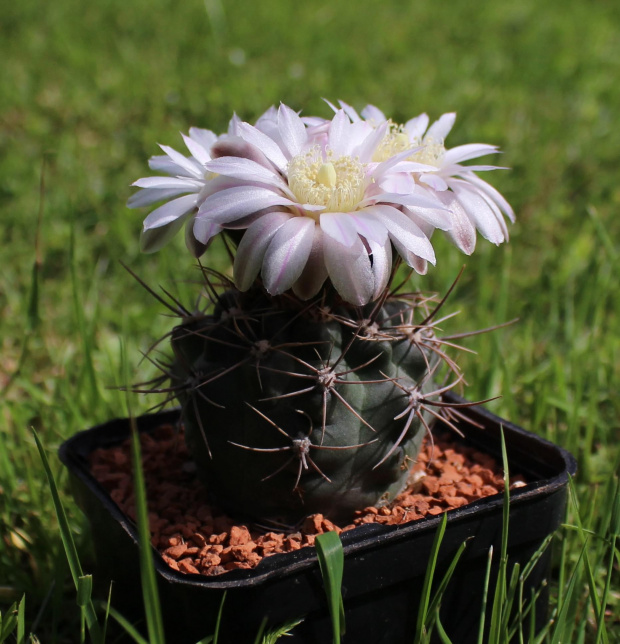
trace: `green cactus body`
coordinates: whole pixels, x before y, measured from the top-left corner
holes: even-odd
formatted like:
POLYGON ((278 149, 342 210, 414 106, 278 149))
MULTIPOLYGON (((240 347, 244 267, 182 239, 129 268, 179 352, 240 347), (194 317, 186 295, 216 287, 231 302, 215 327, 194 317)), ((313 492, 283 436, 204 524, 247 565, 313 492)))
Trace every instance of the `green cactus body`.
POLYGON ((410 467, 415 460, 431 417, 421 404, 423 396, 433 395, 432 372, 436 357, 431 336, 420 341, 420 333, 433 334, 429 329, 411 324, 416 302, 389 298, 381 307, 358 309, 340 304, 329 309, 317 303, 306 307, 287 298, 269 298, 256 288, 247 293, 225 292, 213 314, 189 318, 173 330, 173 385, 180 393, 188 447, 214 500, 233 514, 266 524, 293 525, 309 514, 320 512, 334 521, 348 522, 356 510, 390 501, 405 487, 410 467))

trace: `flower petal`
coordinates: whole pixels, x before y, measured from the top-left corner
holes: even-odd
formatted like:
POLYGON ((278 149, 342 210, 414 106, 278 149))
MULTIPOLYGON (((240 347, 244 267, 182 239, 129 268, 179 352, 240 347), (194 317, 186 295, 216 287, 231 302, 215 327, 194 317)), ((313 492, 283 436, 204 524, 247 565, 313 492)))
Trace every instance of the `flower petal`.
POLYGON ((323 249, 323 233, 320 227, 315 225, 314 230, 313 244, 305 266, 301 275, 292 288, 294 294, 302 300, 307 300, 318 294, 328 276, 328 272, 325 263, 323 249))
POLYGON ((267 188, 251 186, 239 186, 221 190, 209 196, 200 207, 198 217, 204 217, 221 224, 225 224, 241 218, 262 209, 274 206, 295 206, 294 202, 267 188))
POLYGON ((283 173, 286 169, 288 162, 284 154, 276 142, 271 138, 256 128, 245 122, 238 124, 238 133, 240 137, 257 148, 283 173))
POLYGON ((384 243, 380 244, 371 239, 366 239, 372 254, 372 271, 374 278, 374 288, 372 300, 378 299, 381 296, 389 281, 392 269, 392 247, 389 239, 386 239, 384 243))
POLYGON ((369 104, 362 110, 361 114, 364 119, 374 122, 376 126, 388 120, 385 115, 379 108, 373 105, 369 104))
POLYGON ((425 113, 423 113, 418 116, 411 119, 405 124, 405 128, 409 136, 411 141, 421 140, 429 124, 429 116, 425 113))
POLYGON ((187 193, 188 189, 179 188, 175 189, 142 189, 131 195, 127 202, 127 206, 132 209, 150 205, 160 201, 168 200, 179 195, 187 193))
POLYGON ((188 218, 185 228, 185 244, 193 258, 199 258, 207 249, 215 235, 219 232, 221 232, 221 227, 217 228, 214 233, 209 236, 206 243, 199 242, 194 233, 195 219, 196 215, 194 214, 188 218))
POLYGON ((206 246, 210 241, 211 239, 222 231, 222 226, 212 220, 195 216, 192 231, 193 229, 193 234, 197 241, 206 246))
POLYGON ((189 130, 189 134, 190 138, 201 146, 207 151, 216 143, 218 136, 213 132, 209 130, 195 127, 191 127, 189 130))
POLYGON ((510 221, 514 223, 515 219, 514 211, 503 195, 492 186, 485 181, 473 174, 463 173, 460 176, 466 181, 470 183, 483 192, 494 201, 509 219, 510 221))
POLYGON ((277 120, 279 128, 279 132, 284 146, 288 152, 291 158, 299 154, 302 150, 307 140, 306 128, 300 117, 295 111, 283 104, 281 104, 278 110, 277 120))
POLYGON ((145 253, 150 254, 158 251, 170 241, 182 227, 186 220, 189 213, 184 216, 178 217, 167 224, 155 228, 143 229, 140 236, 140 250, 145 253))
POLYGON ((421 182, 427 185, 431 188, 436 191, 444 191, 448 189, 448 186, 444 179, 439 176, 439 175, 431 173, 422 173, 419 178, 421 182))
POLYGON ((462 180, 451 179, 447 182, 469 217, 483 236, 493 243, 499 244, 505 241, 505 236, 497 217, 485 199, 471 186, 466 182, 462 180))
POLYGON ((181 167, 166 155, 155 155, 150 158, 148 162, 149 168, 157 172, 162 172, 174 176, 181 176, 196 179, 195 171, 189 172, 181 167))
POLYGON ((267 291, 272 295, 278 295, 289 289, 301 275, 309 256, 313 243, 315 223, 313 219, 302 217, 290 217, 276 232, 265 253, 261 274, 267 291))
POLYGON ((191 211, 196 205, 197 198, 195 194, 190 194, 173 200, 164 204, 150 213, 144 220, 143 229, 147 230, 167 225, 191 211))
POLYGON ((331 282, 343 299, 352 304, 361 306, 371 301, 374 291, 374 277, 368 252, 362 241, 358 238, 355 244, 349 248, 341 244, 328 235, 323 235, 323 246, 325 262, 331 282))
POLYGON ((370 206, 365 210, 376 216, 387 229, 391 240, 398 249, 405 248, 421 258, 429 261, 435 264, 435 254, 431 242, 417 225, 403 213, 399 210, 391 206, 385 205, 370 206))
POLYGON ((361 235, 367 239, 381 245, 385 244, 388 237, 387 228, 370 213, 365 210, 360 210, 349 214, 348 216, 355 226, 357 233, 361 235))
POLYGON ((172 148, 161 144, 160 147, 179 168, 183 169, 188 175, 200 180, 203 179, 203 172, 201 167, 196 161, 189 159, 172 148))
POLYGON ((446 191, 437 194, 437 198, 441 200, 446 207, 450 208, 451 214, 450 216, 452 224, 450 228, 444 233, 464 254, 471 255, 475 249, 476 243, 476 228, 459 202, 455 194, 451 191, 446 191))
POLYGON ((166 189, 185 188, 185 192, 199 192, 205 182, 186 178, 155 176, 140 178, 132 184, 130 185, 142 188, 155 189, 166 189))
POLYGON ((431 139, 435 141, 444 141, 454 124, 456 117, 456 113, 447 113, 442 115, 439 119, 432 124, 424 137, 424 141, 431 139))
POLYGON ((347 213, 336 213, 330 212, 320 214, 320 226, 324 233, 325 233, 340 243, 347 247, 351 247, 358 238, 357 230, 354 222, 347 213))
POLYGON ((276 171, 276 166, 268 160, 266 156, 255 146, 236 135, 223 135, 211 149, 212 158, 229 157, 235 157, 249 159, 266 168, 273 172, 276 171))
POLYGON ((185 144, 191 154, 199 163, 203 165, 209 161, 211 157, 209 153, 209 148, 206 148, 191 137, 184 134, 182 134, 185 144))
POLYGON ((473 143, 459 146, 447 150, 444 157, 444 165, 459 163, 463 161, 491 154, 494 154, 498 152, 498 147, 493 145, 473 143))
POLYGON ((336 113, 333 118, 330 125, 328 134, 329 146, 335 157, 343 156, 348 154, 350 150, 351 142, 349 135, 351 131, 350 127, 351 123, 344 110, 340 109, 336 113))
POLYGON ((206 168, 207 170, 216 174, 230 177, 238 180, 263 183, 279 189, 288 191, 288 187, 279 174, 250 159, 234 156, 222 156, 207 163, 206 168))
POLYGON ((272 212, 261 217, 250 225, 245 232, 237 249, 233 269, 234 280, 237 287, 241 292, 249 289, 260 271, 266 250, 275 234, 286 221, 291 218, 290 214, 278 212, 272 212))

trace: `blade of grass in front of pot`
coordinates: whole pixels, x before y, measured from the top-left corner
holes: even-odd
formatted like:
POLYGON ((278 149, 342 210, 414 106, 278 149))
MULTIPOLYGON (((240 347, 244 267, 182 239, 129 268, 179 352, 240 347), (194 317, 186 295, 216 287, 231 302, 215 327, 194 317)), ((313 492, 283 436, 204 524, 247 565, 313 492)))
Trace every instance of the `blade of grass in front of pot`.
POLYGON ((134 488, 136 507, 136 515, 139 543, 141 582, 148 634, 150 644, 165 644, 165 640, 161 610, 153 560, 148 514, 146 491, 142 464, 140 440, 134 416, 131 416, 132 452, 134 475, 134 488))
POLYGON ((444 513, 437 529, 432 546, 430 555, 426 570, 418 612, 414 642, 423 642, 427 634, 428 624, 431 620, 429 616, 430 593, 435 572, 439 549, 445 532, 447 521, 447 513, 444 513))
POLYGON ((0 610, 0 644, 4 642, 11 635, 15 629, 17 624, 17 612, 18 610, 15 603, 12 603, 4 614, 0 610))
POLYGON ((491 546, 488 552, 487 565, 484 582, 479 623, 478 640, 477 644, 483 644, 484 640, 484 630, 485 626, 488 595, 492 562, 493 560, 493 546, 491 546))
POLYGON ((109 614, 119 623, 127 634, 138 644, 150 644, 139 632, 134 625, 130 622, 120 613, 114 608, 110 606, 109 610, 109 614))
POLYGON ((263 635, 266 627, 267 621, 267 617, 263 617, 258 631, 256 637, 254 641, 254 644, 260 644, 264 641, 263 635))
POLYGON ((25 614, 26 595, 24 595, 21 600, 18 607, 17 614, 17 644, 26 644, 25 614))
POLYGON ((275 644, 279 639, 288 634, 297 626, 303 622, 303 618, 299 618, 286 623, 263 635, 262 640, 256 642, 256 644, 275 644))
POLYGON ((339 644, 341 636, 345 634, 345 623, 343 602, 341 591, 343 575, 344 559, 342 545, 339 535, 335 532, 326 532, 316 537, 315 544, 319 563, 329 607, 332 622, 333 638, 334 644, 339 644))
POLYGON ((447 634, 444 629, 440 619, 439 610, 439 605, 434 612, 434 622, 437 629, 437 633, 442 644, 452 644, 452 642, 447 634))
MULTIPOLYGON (((86 632, 84 615, 85 613, 85 608, 92 599, 92 575, 82 575, 78 580, 76 602, 81 610, 81 617, 80 642, 86 642, 86 632)), ((102 635, 102 641, 103 639, 103 633, 102 635)))
MULTIPOLYGON (((605 585, 601 602, 601 607, 598 622, 604 625, 604 612, 607 605, 610 594, 612 577, 614 568, 614 563, 616 552, 616 546, 620 532, 620 479, 616 479, 615 492, 613 499, 609 529, 609 559, 605 585)), ((598 629, 595 644, 599 644, 602 636, 602 629, 598 629)))
POLYGON ((570 640, 565 638, 565 633, 570 627, 574 621, 575 612, 571 608, 571 600, 575 590, 576 584, 577 574, 586 553, 587 544, 583 544, 581 551, 570 578, 564 596, 564 601, 555 620, 553 631, 548 644, 561 644, 570 640))
POLYGON ((430 624, 428 624, 429 631, 436 619, 443 595, 451 579, 457 564, 462 554, 467 546, 468 541, 464 541, 460 546, 451 563, 447 571, 441 581, 435 593, 428 609, 428 614, 433 616, 430 624))
POLYGON ((210 641, 213 644, 218 644, 220 628, 222 620, 224 606, 227 594, 227 591, 224 591, 221 599, 216 621, 214 633, 210 641))
POLYGON ((508 631, 508 635, 509 639, 514 637, 518 634, 520 643, 525 642, 524 631, 524 627, 528 627, 530 634, 526 641, 533 642, 534 635, 532 617, 535 613, 535 605, 543 588, 547 584, 546 580, 536 592, 532 591, 530 599, 527 603, 523 595, 523 591, 525 586, 525 582, 535 567, 542 555, 550 544, 554 535, 550 534, 544 540, 541 545, 534 553, 524 567, 519 576, 518 585, 518 602, 513 621, 508 631), (525 621, 529 615, 529 621, 525 621))
POLYGON ((501 551, 492 609, 488 643, 493 644, 501 644, 504 640, 506 632, 502 630, 504 623, 504 615, 506 611, 507 590, 508 542, 510 496, 509 469, 503 426, 500 426, 501 446, 504 475, 504 495, 502 529, 501 551))
POLYGON ((597 636, 602 637, 604 644, 609 644, 609 640, 606 629, 605 620, 600 617, 605 615, 601 610, 601 604, 604 611, 604 605, 599 599, 597 592, 596 583, 586 547, 588 545, 590 537, 584 529, 581 519, 577 494, 572 477, 569 477, 569 495, 573 502, 575 510, 574 514, 577 525, 577 530, 584 548, 582 554, 584 566, 588 582, 590 598, 597 623, 597 636))
MULTIPOLYGON (((59 530, 72 577, 76 590, 78 590, 80 576, 84 576, 66 514, 59 495, 57 486, 42 444, 36 430, 31 428, 47 478, 59 526, 59 530)), ((81 608, 93 644, 103 644, 103 637, 92 600, 90 600, 81 608)))

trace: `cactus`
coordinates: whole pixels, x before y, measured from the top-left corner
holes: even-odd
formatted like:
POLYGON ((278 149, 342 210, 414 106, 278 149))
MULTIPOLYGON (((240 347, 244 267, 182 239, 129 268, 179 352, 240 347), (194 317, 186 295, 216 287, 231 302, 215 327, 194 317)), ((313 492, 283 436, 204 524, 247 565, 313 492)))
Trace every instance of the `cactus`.
POLYGON ((447 112, 431 125, 425 113, 399 125, 370 104, 360 114, 342 101, 331 119, 305 118, 285 105, 269 109, 252 125, 234 117, 222 136, 194 127, 184 138, 190 157, 162 145, 165 155, 151 157, 150 167, 169 176, 144 177, 132 184, 139 188, 127 204, 133 208, 165 201, 145 218, 140 243, 144 252, 158 251, 185 225, 187 249, 198 259, 222 231, 234 242, 233 281, 225 280, 225 291, 218 296, 207 269, 207 292, 214 305, 207 313, 192 314, 176 302, 172 307, 183 319, 170 335, 174 359, 152 383, 155 391, 167 377, 172 381, 163 391, 180 400, 188 447, 214 499, 234 514, 263 524, 292 526, 308 514, 320 513, 337 522, 347 522, 357 510, 389 501, 403 489, 425 433, 438 415, 451 425, 459 410, 440 400, 442 393, 463 380, 457 365, 442 351, 447 341, 435 337, 436 315, 445 298, 434 307, 423 295, 397 296, 389 283, 400 260, 423 276, 436 259, 431 237, 437 229, 468 256, 475 250, 477 231, 497 245, 509 239, 505 219, 514 220, 514 212, 502 195, 475 173, 495 169, 495 165, 462 166, 462 162, 497 152, 496 146, 475 143, 446 149, 445 142, 456 116, 447 112), (435 385, 442 362, 454 373, 451 383, 435 385))
POLYGON ((212 314, 188 316, 172 333, 174 362, 170 370, 173 390, 177 391, 182 404, 187 443, 204 481, 216 501, 231 512, 265 524, 291 526, 310 513, 320 512, 335 521, 349 521, 356 510, 390 501, 402 490, 435 412, 428 408, 439 395, 432 378, 442 353, 434 336, 426 299, 417 294, 402 299, 387 293, 378 302, 359 309, 337 299, 328 306, 324 296, 308 304, 287 296, 271 298, 258 286, 243 294, 231 288, 220 297, 212 314))

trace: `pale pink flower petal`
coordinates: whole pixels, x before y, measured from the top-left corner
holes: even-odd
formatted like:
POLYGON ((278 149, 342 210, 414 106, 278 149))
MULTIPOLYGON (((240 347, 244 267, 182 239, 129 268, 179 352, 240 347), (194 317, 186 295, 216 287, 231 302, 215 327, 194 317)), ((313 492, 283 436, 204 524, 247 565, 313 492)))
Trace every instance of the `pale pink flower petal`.
POLYGON ((205 218, 221 224, 225 224, 246 216, 256 211, 275 206, 295 206, 294 202, 272 190, 262 187, 242 185, 237 188, 229 188, 216 192, 208 197, 199 208, 198 218, 205 218))
POLYGON ((280 136, 284 146, 290 157, 295 156, 301 152, 307 141, 306 127, 297 113, 282 103, 278 110, 277 116, 280 136))
POLYGON ((323 234, 319 226, 315 226, 312 247, 302 274, 293 285, 292 289, 294 294, 302 300, 307 300, 317 295, 328 277, 328 273, 324 258, 323 247, 323 234))
POLYGON ((335 240, 347 247, 351 247, 355 243, 358 238, 358 232, 354 222, 348 213, 322 213, 320 216, 320 227, 324 232, 335 240))
POLYGON ((350 248, 341 244, 328 235, 323 235, 323 246, 325 263, 332 283, 338 292, 346 301, 355 305, 364 305, 371 301, 374 293, 374 279, 370 259, 363 243, 359 238, 350 248))
POLYGON ((451 130, 455 122, 456 117, 456 113, 445 113, 429 127, 424 138, 440 142, 443 142, 451 130))
POLYGON ((313 243, 315 223, 311 219, 303 217, 292 217, 279 228, 270 243, 265 253, 261 275, 266 289, 271 295, 281 294, 290 288, 300 277, 308 259, 313 243))
POLYGON ((259 273, 262 265, 265 253, 276 232, 292 217, 289 213, 272 212, 258 219, 249 226, 243 236, 237 250, 233 273, 236 286, 241 292, 249 289, 259 273))
POLYGON ((371 299, 375 300, 381 296, 389 281, 392 270, 392 247, 389 238, 382 244, 367 238, 367 242, 369 246, 372 257, 372 264, 371 268, 374 279, 374 291, 371 299))

